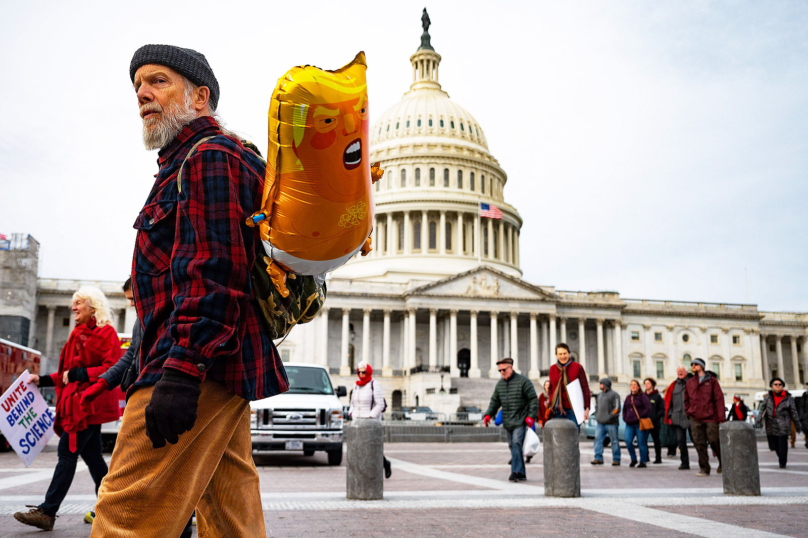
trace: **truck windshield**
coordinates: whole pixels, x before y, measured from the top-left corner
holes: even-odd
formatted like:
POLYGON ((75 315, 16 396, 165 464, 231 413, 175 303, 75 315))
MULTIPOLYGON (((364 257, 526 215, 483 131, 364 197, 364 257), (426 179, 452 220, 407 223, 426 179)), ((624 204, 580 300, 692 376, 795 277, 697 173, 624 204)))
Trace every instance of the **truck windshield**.
POLYGON ((321 368, 297 366, 285 366, 289 382, 289 393, 326 394, 333 394, 333 388, 327 371, 321 368))

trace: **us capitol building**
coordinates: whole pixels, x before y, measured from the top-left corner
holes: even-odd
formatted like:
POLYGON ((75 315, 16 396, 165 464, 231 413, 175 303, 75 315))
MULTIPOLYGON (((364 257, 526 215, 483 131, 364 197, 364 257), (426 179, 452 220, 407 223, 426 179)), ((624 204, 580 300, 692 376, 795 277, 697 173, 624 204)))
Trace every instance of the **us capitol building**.
MULTIPOLYGON (((371 254, 355 258, 329 276, 327 305, 313 322, 295 328, 279 348, 283 360, 328 365, 335 385, 354 386, 354 366, 363 359, 373 366, 391 407, 429 405, 437 412, 454 413, 459 405, 485 407, 498 374, 495 360, 512 356, 518 369, 538 384, 551 366, 557 341, 569 343, 574 358, 585 366, 595 393, 598 379, 610 375, 618 392, 626 395, 630 379, 656 378, 664 389, 675 377, 677 365, 689 366, 691 358, 702 357, 718 376, 728 401, 739 393, 751 407, 755 392, 764 390, 773 375, 785 378, 789 388, 801 388, 807 367, 808 313, 760 312, 755 305, 622 298, 618 292, 566 291, 524 281, 520 267, 521 216, 503 195, 508 176, 489 149, 483 128, 468 111, 450 99, 439 83, 440 55, 432 48, 426 17, 420 47, 411 57, 413 83, 400 101, 384 112, 370 129, 370 162, 380 161, 386 175, 375 187, 376 213, 371 254), (480 203, 500 209, 501 219, 480 217, 480 203)), ((72 326, 69 304, 72 293, 83 283, 99 284, 122 313, 114 320, 120 331, 129 332, 134 322, 134 310, 126 308, 120 284, 38 279, 34 312, 0 305, 0 318, 10 313, 30 318, 30 345, 43 351, 53 369, 72 326)))

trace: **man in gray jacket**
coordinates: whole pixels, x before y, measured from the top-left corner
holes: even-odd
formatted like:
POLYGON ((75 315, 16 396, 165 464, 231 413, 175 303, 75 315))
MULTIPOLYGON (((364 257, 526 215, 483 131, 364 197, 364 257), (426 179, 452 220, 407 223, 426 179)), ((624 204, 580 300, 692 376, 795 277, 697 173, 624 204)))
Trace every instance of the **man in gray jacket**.
POLYGON ((677 378, 668 388, 665 395, 666 412, 664 421, 676 432, 679 450, 681 455, 681 463, 678 470, 689 470, 689 458, 687 442, 687 433, 690 426, 690 421, 685 411, 684 396, 685 388, 687 381, 693 376, 682 366, 677 367, 677 378))
POLYGON ((604 441, 607 431, 610 439, 613 457, 612 466, 620 466, 621 454, 619 440, 619 419, 621 407, 620 395, 611 389, 612 382, 610 378, 606 377, 600 380, 601 393, 597 396, 595 413, 597 422, 594 447, 595 455, 592 465, 600 465, 604 464, 603 457, 604 441))
POLYGON ((532 428, 538 417, 538 400, 534 386, 529 379, 513 370, 513 358, 502 358, 497 363, 498 370, 502 377, 495 387, 489 406, 484 417, 484 423, 487 427, 492 417, 496 415, 500 407, 502 408, 502 425, 506 429, 509 447, 511 451, 511 464, 512 470, 509 480, 516 482, 526 480, 526 474, 523 453, 523 446, 527 426, 532 428))

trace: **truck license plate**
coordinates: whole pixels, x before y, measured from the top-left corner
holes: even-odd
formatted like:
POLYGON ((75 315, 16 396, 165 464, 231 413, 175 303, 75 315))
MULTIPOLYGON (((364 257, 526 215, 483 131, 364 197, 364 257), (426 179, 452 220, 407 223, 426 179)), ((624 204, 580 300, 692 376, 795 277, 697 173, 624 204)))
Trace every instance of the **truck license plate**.
POLYGON ((303 450, 303 441, 286 441, 285 445, 285 449, 288 450, 303 450))

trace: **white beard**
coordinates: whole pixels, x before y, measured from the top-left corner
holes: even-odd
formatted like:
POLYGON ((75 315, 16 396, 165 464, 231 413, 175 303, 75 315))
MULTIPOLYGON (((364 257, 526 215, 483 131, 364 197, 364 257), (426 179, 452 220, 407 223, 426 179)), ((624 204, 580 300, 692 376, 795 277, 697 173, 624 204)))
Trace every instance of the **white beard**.
POLYGON ((186 92, 182 103, 174 102, 165 110, 156 102, 148 103, 140 107, 141 114, 145 111, 161 112, 161 116, 151 118, 143 120, 143 141, 147 150, 162 149, 169 145, 176 137, 185 125, 196 119, 197 115, 193 107, 190 92, 186 92))

